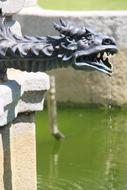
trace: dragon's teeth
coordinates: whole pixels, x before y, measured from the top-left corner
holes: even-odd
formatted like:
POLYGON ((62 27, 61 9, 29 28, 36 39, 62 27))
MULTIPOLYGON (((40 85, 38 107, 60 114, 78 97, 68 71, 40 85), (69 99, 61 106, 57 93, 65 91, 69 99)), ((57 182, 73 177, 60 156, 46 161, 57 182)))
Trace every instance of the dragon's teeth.
POLYGON ((101 54, 99 52, 97 55, 97 58, 100 58, 101 54))
POLYGON ((61 58, 63 57, 63 54, 57 54, 59 55, 56 57, 61 58))
POLYGON ((108 57, 110 54, 110 52, 106 52, 107 54, 108 57))
POLYGON ((111 53, 108 57, 108 58, 112 58, 112 57, 111 53))
POLYGON ((105 51, 103 55, 103 60, 105 61, 107 58, 107 53, 105 51))
POLYGON ((81 56, 81 61, 84 62, 84 58, 82 57, 81 56))

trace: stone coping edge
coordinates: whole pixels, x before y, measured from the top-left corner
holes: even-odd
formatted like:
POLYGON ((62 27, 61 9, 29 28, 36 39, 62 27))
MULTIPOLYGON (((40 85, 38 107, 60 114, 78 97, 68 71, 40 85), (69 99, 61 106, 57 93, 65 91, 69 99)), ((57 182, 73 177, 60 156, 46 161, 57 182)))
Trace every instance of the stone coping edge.
POLYGON ((42 9, 41 7, 37 6, 32 6, 34 7, 24 8, 22 9, 19 14, 24 15, 31 15, 50 17, 49 16, 55 17, 59 16, 58 17, 62 16, 63 17, 74 16, 72 17, 91 16, 101 16, 105 17, 114 16, 118 17, 123 16, 127 16, 127 12, 125 9, 125 11, 123 10, 115 11, 109 10, 111 11, 105 11, 107 10, 103 11, 98 10, 96 11, 72 11, 56 10, 50 10, 42 9))
POLYGON ((8 81, 5 82, 1 84, 0 85, 0 126, 1 126, 5 125, 12 121, 17 117, 18 113, 39 111, 43 110, 44 92, 48 90, 50 85, 49 84, 49 77, 47 74, 39 72, 37 73, 32 73, 22 72, 17 70, 17 71, 13 69, 9 69, 8 74, 8 81))

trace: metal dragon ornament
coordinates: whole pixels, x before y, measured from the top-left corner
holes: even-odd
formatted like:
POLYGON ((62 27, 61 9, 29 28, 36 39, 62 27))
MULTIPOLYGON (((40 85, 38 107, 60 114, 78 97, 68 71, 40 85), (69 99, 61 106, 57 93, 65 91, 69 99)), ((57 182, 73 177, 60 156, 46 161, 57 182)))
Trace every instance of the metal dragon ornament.
POLYGON ((89 29, 84 27, 78 28, 69 23, 64 21, 60 18, 60 25, 55 23, 54 24, 54 28, 60 33, 59 36, 52 36, 42 37, 38 36, 34 37, 28 36, 19 36, 15 34, 11 31, 9 26, 6 26, 5 17, 1 15, 0 18, 0 74, 3 75, 6 73, 7 68, 11 68, 18 69, 24 71, 30 72, 45 71, 57 68, 72 66, 75 70, 96 70, 100 71, 109 75, 112 73, 112 66, 108 58, 109 55, 113 55, 117 52, 117 48, 114 39, 100 33, 94 32, 89 29))

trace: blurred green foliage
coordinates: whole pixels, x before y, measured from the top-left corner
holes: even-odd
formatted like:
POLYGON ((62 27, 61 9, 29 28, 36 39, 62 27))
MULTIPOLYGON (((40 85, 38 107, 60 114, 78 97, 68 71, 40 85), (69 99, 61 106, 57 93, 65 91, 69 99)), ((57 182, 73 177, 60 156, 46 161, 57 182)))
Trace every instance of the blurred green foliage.
POLYGON ((127 10, 127 0, 68 0, 39 0, 39 5, 46 9, 67 10, 127 10))

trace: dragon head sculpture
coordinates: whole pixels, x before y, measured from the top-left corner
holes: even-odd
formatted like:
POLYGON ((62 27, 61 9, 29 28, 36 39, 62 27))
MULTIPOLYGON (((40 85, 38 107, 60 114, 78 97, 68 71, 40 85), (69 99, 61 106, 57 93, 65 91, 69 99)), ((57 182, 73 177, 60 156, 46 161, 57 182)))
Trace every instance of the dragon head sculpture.
POLYGON ((109 56, 117 52, 117 48, 114 39, 99 33, 94 32, 84 27, 80 28, 75 27, 68 23, 60 19, 60 25, 54 23, 54 28, 61 34, 58 36, 49 36, 45 37, 35 36, 37 37, 29 36, 18 36, 11 31, 10 27, 6 25, 6 19, 3 15, 0 18, 0 70, 6 72, 6 68, 12 68, 19 69, 25 71, 31 72, 44 71, 50 70, 55 68, 66 67, 70 65, 77 70, 97 70, 105 73, 111 76, 112 70, 112 66, 109 60, 109 56))
POLYGON ((112 55, 116 53, 117 53, 117 49, 116 44, 114 39, 108 36, 104 35, 100 33, 94 32, 84 27, 80 28, 76 28, 70 24, 60 19, 61 26, 55 23, 54 25, 55 29, 59 31, 61 36, 60 41, 61 39, 61 43, 56 47, 59 49, 58 56, 59 59, 62 59, 62 61, 70 61, 72 66, 73 67, 78 70, 97 70, 105 73, 109 75, 112 73, 112 65, 109 60, 112 55))

